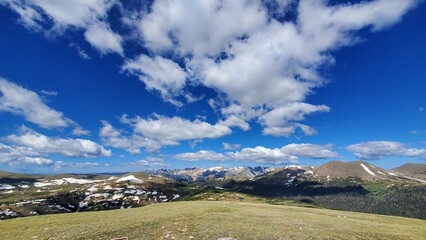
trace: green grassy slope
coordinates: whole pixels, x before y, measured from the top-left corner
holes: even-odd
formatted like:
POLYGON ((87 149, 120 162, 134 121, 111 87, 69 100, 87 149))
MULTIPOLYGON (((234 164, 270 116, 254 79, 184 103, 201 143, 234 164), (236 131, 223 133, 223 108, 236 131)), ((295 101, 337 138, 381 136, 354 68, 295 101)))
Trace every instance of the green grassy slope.
POLYGON ((0 239, 110 239, 124 235, 130 239, 216 239, 226 236, 242 239, 422 239, 426 234, 426 221, 406 218, 339 211, 252 203, 211 201, 191 201, 163 204, 158 204, 136 209, 116 210, 100 212, 88 212, 39 216, 0 221, 0 239))

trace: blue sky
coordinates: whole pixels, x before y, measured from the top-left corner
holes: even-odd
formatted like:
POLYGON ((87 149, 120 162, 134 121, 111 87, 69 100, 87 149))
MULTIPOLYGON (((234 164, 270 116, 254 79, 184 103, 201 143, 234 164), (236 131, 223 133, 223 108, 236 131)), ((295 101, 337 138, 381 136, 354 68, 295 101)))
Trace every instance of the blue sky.
POLYGON ((157 0, 152 2, 138 1, 131 4, 113 0, 69 1, 7 0, 0 3, 0 161, 0 170, 43 173, 129 171, 156 168, 169 168, 223 166, 278 166, 290 164, 319 165, 331 160, 366 160, 381 167, 390 168, 409 162, 424 163, 426 158, 426 59, 425 4, 421 1, 378 0, 365 2, 351 1, 345 4, 334 1, 295 0, 279 1, 194 1, 187 5, 180 1, 157 0))

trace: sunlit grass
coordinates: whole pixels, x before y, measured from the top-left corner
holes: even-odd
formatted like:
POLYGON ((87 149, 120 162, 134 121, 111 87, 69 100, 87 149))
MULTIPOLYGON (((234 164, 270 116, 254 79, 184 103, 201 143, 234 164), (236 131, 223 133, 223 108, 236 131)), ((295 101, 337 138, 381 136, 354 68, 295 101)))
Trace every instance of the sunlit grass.
POLYGON ((88 212, 39 216, 0 221, 0 238, 5 239, 30 239, 34 237, 38 239, 110 239, 120 236, 125 236, 131 239, 188 239, 215 239, 225 236, 230 236, 239 239, 422 239, 426 234, 426 221, 415 219, 339 211, 288 206, 281 206, 257 203, 232 202, 220 201, 188 201, 153 205, 135 209, 117 210, 97 212, 88 212))

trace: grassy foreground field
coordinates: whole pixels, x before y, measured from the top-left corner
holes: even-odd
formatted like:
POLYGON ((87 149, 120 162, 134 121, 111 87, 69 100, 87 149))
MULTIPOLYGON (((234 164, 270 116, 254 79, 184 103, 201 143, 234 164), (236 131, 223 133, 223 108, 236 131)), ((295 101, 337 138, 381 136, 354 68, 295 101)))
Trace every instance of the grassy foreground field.
POLYGON ((237 239, 423 239, 426 235, 426 221, 415 219, 339 211, 287 206, 281 206, 257 203, 210 201, 190 201, 162 204, 157 204, 135 209, 116 210, 97 212, 88 212, 39 216, 0 221, 0 239, 111 239, 124 235, 130 239, 217 239, 221 237, 233 237, 237 239))

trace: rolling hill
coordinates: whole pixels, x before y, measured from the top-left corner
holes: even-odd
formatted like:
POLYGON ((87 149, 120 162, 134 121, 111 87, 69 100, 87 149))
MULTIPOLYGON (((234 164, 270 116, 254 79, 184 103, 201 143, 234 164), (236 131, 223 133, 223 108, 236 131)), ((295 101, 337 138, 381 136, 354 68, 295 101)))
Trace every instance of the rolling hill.
POLYGON ((394 173, 402 175, 423 180, 426 180, 426 164, 418 164, 412 163, 408 163, 394 169, 390 170, 394 173))
POLYGON ((202 201, 190 201, 165 204, 151 205, 143 208, 67 214, 61 214, 13 219, 5 221, 0 221, 0 238, 5 239, 111 239, 121 237, 132 239, 218 239, 226 237, 230 239, 422 239, 426 234, 426 221, 415 219, 320 209, 238 202, 202 201))
POLYGON ((164 177, 137 172, 117 176, 101 175, 86 175, 67 174, 44 176, 28 176, 24 175, 2 174, 7 177, 0 177, 0 219, 4 219, 27 216, 86 211, 108 210, 122 208, 127 208, 143 206, 158 203, 173 201, 191 192, 193 188, 178 183, 173 180, 164 177), (9 181, 13 175, 13 181, 9 181))
POLYGON ((339 161, 331 161, 314 169, 314 176, 322 177, 328 179, 335 179, 353 177, 357 177, 363 180, 371 181, 374 180, 379 180, 392 179, 396 177, 396 175, 376 166, 366 162, 362 161, 345 162, 339 161))

